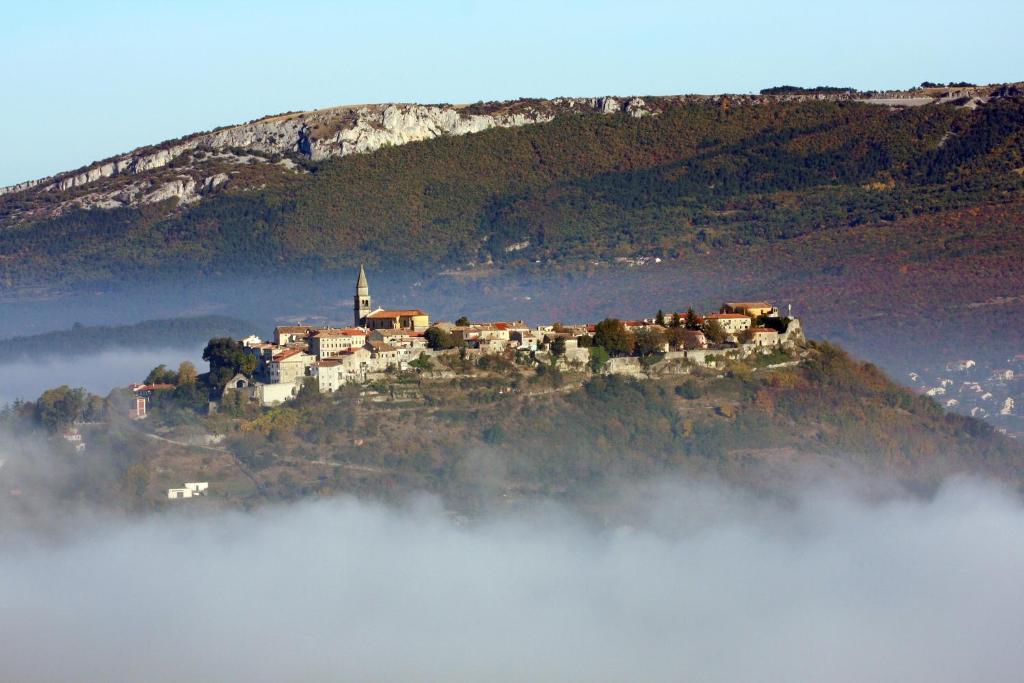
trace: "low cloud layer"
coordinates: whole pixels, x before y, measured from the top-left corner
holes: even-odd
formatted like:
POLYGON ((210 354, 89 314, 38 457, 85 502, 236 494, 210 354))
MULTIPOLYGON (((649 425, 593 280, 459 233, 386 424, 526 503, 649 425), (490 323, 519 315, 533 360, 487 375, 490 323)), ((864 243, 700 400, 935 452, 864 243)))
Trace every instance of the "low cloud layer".
POLYGON ((0 363, 0 375, 3 379, 0 389, 0 407, 17 399, 33 400, 47 389, 66 384, 73 387, 83 387, 93 393, 105 396, 112 388, 142 381, 151 369, 162 363, 175 370, 181 361, 188 360, 194 363, 202 370, 205 366, 201 359, 203 349, 190 348, 186 349, 155 349, 143 351, 124 349, 117 349, 95 354, 66 357, 50 357, 41 359, 17 358, 0 363))
POLYGON ((345 499, 264 509, 256 513, 166 514, 135 522, 90 523, 69 542, 20 537, 0 549, 0 679, 21 681, 342 680, 403 681, 917 681, 1014 680, 1024 668, 1024 655, 1017 641, 1024 628, 1024 509, 1017 500, 978 483, 962 481, 947 485, 933 500, 869 503, 830 491, 782 507, 734 491, 685 483, 658 488, 631 506, 630 524, 595 525, 554 506, 460 525, 429 499, 399 510, 345 499))

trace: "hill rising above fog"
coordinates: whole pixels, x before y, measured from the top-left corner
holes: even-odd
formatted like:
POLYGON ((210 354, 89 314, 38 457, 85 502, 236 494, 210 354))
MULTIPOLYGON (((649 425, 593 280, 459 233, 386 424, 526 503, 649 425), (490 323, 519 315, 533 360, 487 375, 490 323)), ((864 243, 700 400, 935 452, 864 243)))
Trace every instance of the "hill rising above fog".
POLYGON ((483 356, 476 362, 449 354, 422 372, 401 373, 366 386, 348 386, 328 395, 308 390, 289 403, 267 408, 229 396, 207 416, 207 396, 190 385, 154 395, 147 420, 127 419, 130 392, 116 390, 105 399, 90 397, 80 408, 90 416, 80 427, 85 453, 64 440, 39 406, 53 404, 53 395, 0 412, 0 427, 8 436, 0 484, 19 496, 0 496, 0 534, 5 521, 88 500, 104 506, 146 511, 181 504, 168 501, 166 490, 194 480, 210 482, 210 505, 248 507, 265 502, 348 492, 393 501, 425 490, 439 494, 455 508, 469 511, 519 505, 544 498, 560 498, 600 510, 608 508, 605 494, 622 484, 684 477, 711 478, 754 491, 789 496, 814 481, 878 484, 928 493, 956 473, 995 478, 1014 490, 1024 490, 1024 453, 1020 445, 977 419, 946 413, 932 399, 893 384, 873 365, 856 361, 835 346, 810 342, 793 351, 727 362, 724 368, 679 367, 663 361, 648 366, 641 381, 616 375, 591 375, 579 366, 518 363, 499 356, 483 356))

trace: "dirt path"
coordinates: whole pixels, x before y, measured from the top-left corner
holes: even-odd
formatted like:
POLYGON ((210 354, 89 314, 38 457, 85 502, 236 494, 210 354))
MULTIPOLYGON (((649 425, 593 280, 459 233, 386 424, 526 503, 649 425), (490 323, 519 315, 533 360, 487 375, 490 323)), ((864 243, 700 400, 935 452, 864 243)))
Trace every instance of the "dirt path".
POLYGON ((182 447, 187 448, 197 448, 222 453, 230 453, 227 449, 219 447, 191 444, 171 439, 152 433, 144 433, 147 437, 182 447))

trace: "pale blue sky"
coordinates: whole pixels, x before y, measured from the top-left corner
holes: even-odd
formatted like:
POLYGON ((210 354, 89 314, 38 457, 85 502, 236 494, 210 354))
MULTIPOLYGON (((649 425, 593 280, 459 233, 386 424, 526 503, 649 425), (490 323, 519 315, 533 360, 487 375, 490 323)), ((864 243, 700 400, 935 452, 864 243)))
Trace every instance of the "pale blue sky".
POLYGON ((1024 11, 1022 0, 924 0, 659 2, 535 2, 531 1, 339 2, 91 1, 0 0, 0 57, 3 106, 0 112, 0 186, 65 170, 142 145, 282 111, 378 101, 461 102, 531 96, 747 92, 774 85, 849 85, 865 89, 907 87, 925 80, 992 82, 1024 80, 1018 42, 1024 11))

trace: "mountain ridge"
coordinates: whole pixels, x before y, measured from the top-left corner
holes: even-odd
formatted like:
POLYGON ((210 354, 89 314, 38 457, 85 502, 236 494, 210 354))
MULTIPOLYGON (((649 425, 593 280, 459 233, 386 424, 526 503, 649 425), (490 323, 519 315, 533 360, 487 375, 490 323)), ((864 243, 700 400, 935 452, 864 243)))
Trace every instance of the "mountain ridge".
MULTIPOLYGON (((945 88, 921 88, 903 91, 790 92, 755 95, 733 94, 708 95, 567 97, 456 104, 381 103, 344 105, 264 116, 242 124, 232 124, 141 147, 74 169, 0 188, 0 196, 39 189, 45 192, 71 190, 103 178, 140 174, 165 167, 192 149, 235 153, 235 162, 246 163, 254 157, 236 154, 240 148, 260 155, 300 154, 313 161, 375 151, 383 146, 430 139, 444 135, 461 135, 498 127, 510 127, 546 122, 561 114, 595 111, 607 114, 621 112, 637 117, 658 114, 673 103, 726 101, 739 106, 774 102, 811 100, 858 101, 889 106, 914 106, 963 100, 970 106, 1017 93, 1021 84, 945 88)), ((163 191, 142 192, 139 188, 116 197, 109 194, 78 203, 83 206, 104 208, 160 201, 174 195, 189 202, 223 182, 215 174, 197 187, 165 185, 163 191)), ((295 168, 294 164, 281 160, 286 168, 295 168)))

